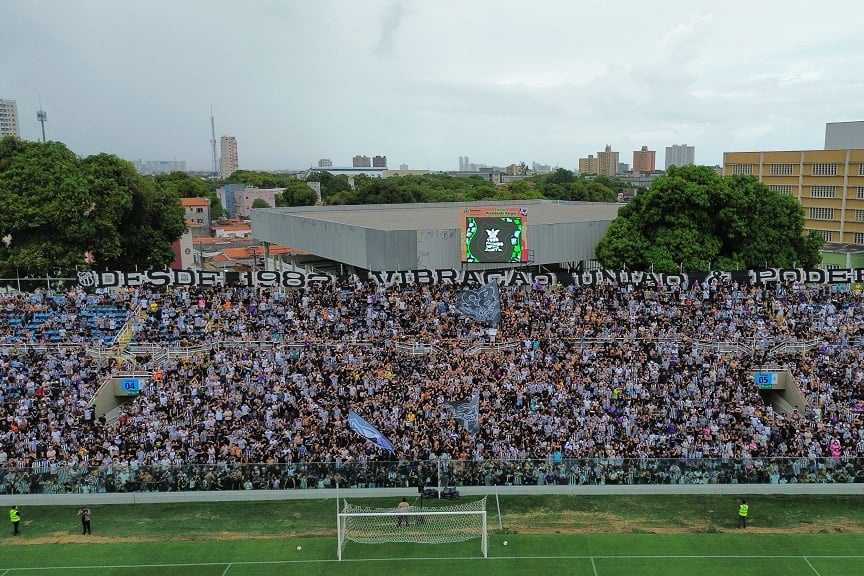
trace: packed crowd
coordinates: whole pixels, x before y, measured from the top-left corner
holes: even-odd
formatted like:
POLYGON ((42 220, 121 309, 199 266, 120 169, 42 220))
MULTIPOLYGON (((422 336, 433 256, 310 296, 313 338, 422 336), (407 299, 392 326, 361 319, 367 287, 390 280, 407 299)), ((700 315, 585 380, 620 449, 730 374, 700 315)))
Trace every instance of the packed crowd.
POLYGON ((78 287, 61 294, 0 295, 0 331, 6 338, 0 356, 0 492, 62 491, 84 483, 96 490, 247 489, 329 486, 336 482, 360 485, 575 483, 864 481, 864 296, 844 288, 798 284, 756 287, 714 281, 709 284, 664 290, 612 285, 501 288, 502 322, 492 331, 456 310, 456 287, 444 285, 382 286, 366 283, 285 291, 261 288, 173 288, 161 293, 138 287, 90 295, 78 287), (87 330, 77 322, 87 305, 121 308, 137 343, 196 349, 185 358, 144 355, 119 360, 90 354, 87 330), (86 418, 88 404, 105 378, 114 372, 134 370, 154 374, 139 396, 111 420, 86 418), (789 367, 806 400, 790 412, 777 411, 753 383, 752 371, 765 366, 789 367), (25 338, 3 319, 32 313, 63 329, 63 342, 47 346, 30 331, 25 338), (351 410, 375 425, 395 446, 392 455, 352 431, 346 423, 351 410), (444 402, 479 397, 480 431, 471 435, 444 402), (783 352, 782 343, 809 343, 804 352, 783 352))

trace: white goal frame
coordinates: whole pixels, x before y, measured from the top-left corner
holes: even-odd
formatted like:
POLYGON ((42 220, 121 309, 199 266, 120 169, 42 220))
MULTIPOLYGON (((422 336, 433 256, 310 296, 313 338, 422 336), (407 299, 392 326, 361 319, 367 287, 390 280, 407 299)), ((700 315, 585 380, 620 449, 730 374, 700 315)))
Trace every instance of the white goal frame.
POLYGON ((455 510, 449 510, 445 507, 423 508, 412 506, 408 512, 399 512, 394 509, 376 509, 353 507, 346 502, 343 511, 337 513, 337 558, 341 561, 345 545, 349 540, 360 543, 377 543, 400 542, 434 544, 458 542, 479 537, 481 541, 481 551, 483 558, 488 558, 488 534, 487 513, 485 509, 485 498, 475 504, 482 505, 482 509, 473 510, 457 509, 461 506, 454 506, 455 510), (474 534, 469 534, 465 531, 441 535, 437 535, 423 529, 426 524, 433 524, 436 517, 453 517, 455 516, 474 516, 479 519, 478 528, 474 534), (386 535, 379 537, 374 535, 360 536, 350 533, 350 519, 377 518, 387 519, 388 525, 396 527, 390 540, 386 535), (350 508, 358 508, 363 511, 346 511, 350 508), (401 529, 399 527, 404 520, 405 524, 401 529))

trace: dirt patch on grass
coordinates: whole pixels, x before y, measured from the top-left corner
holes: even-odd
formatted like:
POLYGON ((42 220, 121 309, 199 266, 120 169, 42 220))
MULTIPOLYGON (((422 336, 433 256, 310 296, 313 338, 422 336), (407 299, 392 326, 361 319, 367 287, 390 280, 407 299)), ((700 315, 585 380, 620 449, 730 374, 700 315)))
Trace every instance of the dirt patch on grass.
MULTIPOLYGON (((565 511, 553 515, 537 513, 506 517, 505 530, 512 533, 527 534, 630 534, 634 533, 659 534, 692 534, 734 532, 738 530, 733 517, 725 524, 713 524, 701 519, 693 521, 679 520, 674 525, 660 524, 654 519, 635 517, 625 517, 604 513, 565 511)), ((798 525, 780 528, 762 527, 752 520, 746 531, 758 533, 791 534, 841 533, 858 534, 864 533, 864 523, 847 518, 834 518, 825 522, 802 522, 798 525)))
POLYGON ((127 543, 193 541, 212 541, 271 540, 294 538, 303 538, 336 536, 332 533, 322 531, 320 532, 309 532, 301 534, 252 534, 236 532, 222 532, 204 535, 197 535, 181 537, 175 536, 158 537, 138 536, 110 536, 55 533, 49 536, 10 539, 0 542, 0 545, 35 545, 58 544, 92 544, 127 543))
MULTIPOLYGON (((574 535, 583 534, 704 534, 739 532, 734 523, 734 518, 723 524, 714 524, 701 519, 691 521, 678 519, 674 525, 660 525, 656 519, 637 517, 626 517, 607 513, 572 511, 565 511, 552 514, 540 512, 506 516, 504 527, 507 533, 535 535, 560 534, 574 535)), ((287 534, 256 534, 226 531, 180 537, 176 536, 133 536, 85 535, 55 532, 47 536, 14 538, 10 537, 0 540, 0 546, 13 545, 86 544, 130 543, 178 541, 219 541, 270 540, 311 537, 335 537, 333 531, 321 530, 287 534)), ((759 526, 758 521, 753 521, 746 531, 750 533, 767 534, 864 534, 864 523, 854 519, 839 517, 824 521, 803 521, 794 526, 776 528, 759 526)), ((490 522, 490 531, 497 532, 497 527, 494 522, 490 522)))

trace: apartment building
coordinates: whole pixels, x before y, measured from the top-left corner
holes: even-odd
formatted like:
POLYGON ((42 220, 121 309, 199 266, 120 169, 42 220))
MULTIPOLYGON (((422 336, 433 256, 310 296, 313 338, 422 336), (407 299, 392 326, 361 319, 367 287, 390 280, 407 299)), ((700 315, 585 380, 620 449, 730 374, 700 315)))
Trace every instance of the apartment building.
POLYGON ((7 135, 15 136, 20 138, 20 132, 17 108, 17 104, 15 100, 0 99, 0 138, 7 135))
POLYGON ((220 175, 222 179, 228 178, 233 172, 237 171, 239 167, 237 145, 236 137, 231 136, 222 136, 220 140, 221 155, 220 158, 220 175))
POLYGON ((599 160, 593 155, 589 154, 586 158, 579 158, 578 164, 578 168, 579 174, 597 174, 599 171, 599 160))
POLYGON ((656 169, 656 151, 648 150, 648 146, 642 146, 640 151, 633 151, 633 157, 632 172, 637 173, 653 173, 656 169))
POLYGON ((618 174, 619 162, 619 152, 612 150, 611 145, 606 145, 605 150, 597 153, 598 161, 598 174, 610 177, 614 177, 618 174))
POLYGON ((723 174, 728 176, 738 174, 756 176, 771 189, 783 194, 792 196, 804 207, 805 229, 818 231, 827 242, 859 244, 864 244, 864 149, 837 149, 830 150, 731 152, 724 153, 723 174))

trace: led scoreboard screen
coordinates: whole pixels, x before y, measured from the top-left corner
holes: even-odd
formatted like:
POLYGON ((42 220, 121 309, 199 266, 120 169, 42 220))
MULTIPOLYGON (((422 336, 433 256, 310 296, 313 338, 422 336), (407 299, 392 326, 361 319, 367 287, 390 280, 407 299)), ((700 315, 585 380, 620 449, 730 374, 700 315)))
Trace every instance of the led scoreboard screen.
POLYGON ((139 378, 122 378, 119 382, 119 386, 121 391, 127 395, 132 396, 137 396, 140 392, 141 387, 139 378))
POLYGON ((528 263, 527 236, 527 207, 480 207, 478 208, 464 208, 461 221, 462 230, 461 239, 461 261, 467 263, 528 263))

